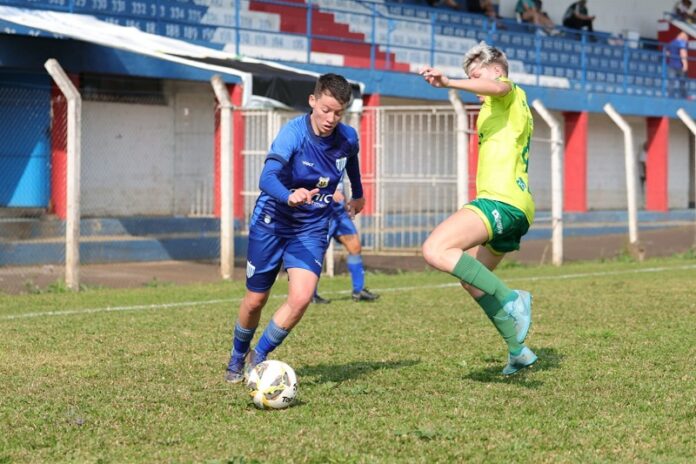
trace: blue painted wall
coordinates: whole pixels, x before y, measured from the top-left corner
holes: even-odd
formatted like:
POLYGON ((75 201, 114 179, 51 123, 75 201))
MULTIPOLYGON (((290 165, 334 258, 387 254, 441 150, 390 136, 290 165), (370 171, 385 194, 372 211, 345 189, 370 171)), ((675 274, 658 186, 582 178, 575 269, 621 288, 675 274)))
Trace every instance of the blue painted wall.
POLYGON ((4 72, 0 78, 0 207, 41 208, 47 207, 49 199, 50 161, 50 81, 46 74, 4 72))

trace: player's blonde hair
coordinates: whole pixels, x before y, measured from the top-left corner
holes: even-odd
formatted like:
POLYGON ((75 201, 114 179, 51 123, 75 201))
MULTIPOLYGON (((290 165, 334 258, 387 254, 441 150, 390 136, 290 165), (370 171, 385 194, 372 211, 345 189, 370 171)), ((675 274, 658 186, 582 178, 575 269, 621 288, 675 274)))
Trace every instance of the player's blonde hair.
POLYGON ((508 74, 508 63, 506 55, 498 48, 489 45, 484 40, 470 49, 465 55, 462 66, 468 77, 471 66, 476 65, 485 66, 493 64, 497 64, 501 66, 506 77, 508 74))

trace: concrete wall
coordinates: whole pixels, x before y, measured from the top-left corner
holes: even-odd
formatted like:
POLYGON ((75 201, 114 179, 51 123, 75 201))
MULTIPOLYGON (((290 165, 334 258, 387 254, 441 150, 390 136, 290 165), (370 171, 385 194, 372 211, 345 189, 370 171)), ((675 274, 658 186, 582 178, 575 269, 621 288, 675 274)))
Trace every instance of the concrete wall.
MULTIPOLYGON (((624 209, 627 207, 623 134, 607 115, 594 113, 589 116, 588 138, 587 183, 588 209, 593 210, 624 209)), ((689 203, 689 187, 694 175, 690 168, 689 159, 689 133, 685 126, 677 119, 670 119, 669 127, 670 131, 668 169, 668 205, 670 209, 686 209, 689 203)), ((550 145, 544 139, 550 139, 550 130, 543 120, 534 112, 535 129, 531 147, 529 168, 530 184, 538 210, 550 210, 551 204, 550 145)), ((646 139, 646 120, 641 117, 625 117, 633 130, 636 160, 640 155, 643 143, 646 139)), ((644 206, 644 195, 638 187, 639 197, 638 205, 641 210, 644 206)), ((551 112, 557 119, 564 121, 561 113, 551 112)))
POLYGON ((165 86, 166 104, 143 104, 84 101, 82 160, 82 216, 157 215, 185 215, 190 213, 197 196, 197 191, 205 186, 212 190, 213 164, 214 98, 209 84, 170 83, 165 86))

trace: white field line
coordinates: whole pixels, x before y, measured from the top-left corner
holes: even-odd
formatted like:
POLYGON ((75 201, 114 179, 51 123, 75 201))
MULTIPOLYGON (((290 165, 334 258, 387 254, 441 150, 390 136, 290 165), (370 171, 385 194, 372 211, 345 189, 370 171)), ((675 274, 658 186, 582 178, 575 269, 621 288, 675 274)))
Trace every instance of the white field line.
MULTIPOLYGON (((222 299, 142 305, 121 306, 54 311, 35 312, 0 316, 0 321, 23 319, 42 317, 60 316, 129 311, 154 310, 195 306, 199 306, 239 302, 241 298, 222 299)), ((671 271, 696 269, 696 264, 667 267, 656 267, 641 269, 566 274, 549 276, 534 276, 505 279, 506 282, 529 281, 533 282, 540 281, 575 279, 590 277, 597 277, 649 273, 657 273, 671 271)), ((459 287, 460 283, 447 283, 442 284, 372 289, 377 292, 386 293, 401 292, 428 289, 459 287)), ((349 294, 348 290, 329 292, 322 292, 322 294, 331 295, 349 294)), ((275 299, 285 298, 287 294, 271 295, 275 299)))

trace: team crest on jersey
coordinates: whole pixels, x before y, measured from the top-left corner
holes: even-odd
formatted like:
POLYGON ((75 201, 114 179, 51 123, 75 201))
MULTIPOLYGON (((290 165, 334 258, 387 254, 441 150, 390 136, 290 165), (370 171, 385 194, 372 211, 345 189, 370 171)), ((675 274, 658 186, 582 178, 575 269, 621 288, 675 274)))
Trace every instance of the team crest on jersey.
POLYGON ((340 158, 339 158, 335 161, 338 172, 343 172, 344 168, 345 169, 347 161, 347 157, 342 157, 340 158))
POLYGON ((254 274, 256 269, 257 268, 253 265, 248 261, 247 260, 246 274, 247 278, 251 278, 254 274))
POLYGON ((319 177, 319 180, 316 185, 317 188, 324 188, 328 186, 329 185, 330 177, 319 177))

